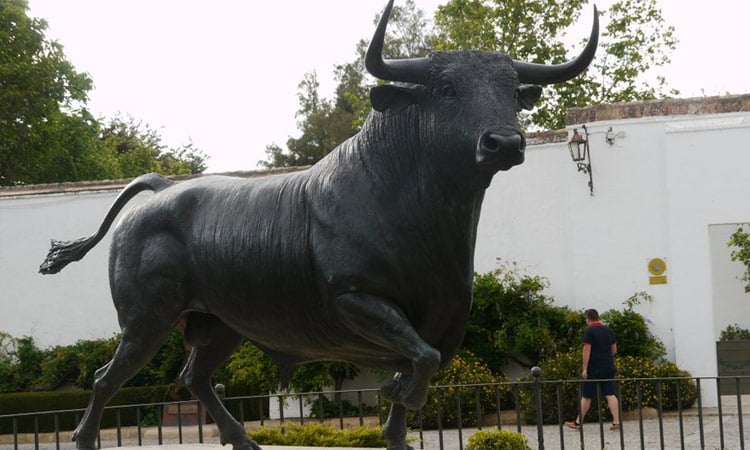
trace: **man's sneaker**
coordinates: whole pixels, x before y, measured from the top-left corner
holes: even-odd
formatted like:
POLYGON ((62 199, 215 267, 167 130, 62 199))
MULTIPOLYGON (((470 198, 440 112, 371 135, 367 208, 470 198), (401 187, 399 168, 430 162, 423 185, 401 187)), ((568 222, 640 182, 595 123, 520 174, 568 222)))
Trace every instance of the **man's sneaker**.
POLYGON ((575 421, 566 421, 565 424, 568 427, 575 430, 580 429, 580 424, 575 421))

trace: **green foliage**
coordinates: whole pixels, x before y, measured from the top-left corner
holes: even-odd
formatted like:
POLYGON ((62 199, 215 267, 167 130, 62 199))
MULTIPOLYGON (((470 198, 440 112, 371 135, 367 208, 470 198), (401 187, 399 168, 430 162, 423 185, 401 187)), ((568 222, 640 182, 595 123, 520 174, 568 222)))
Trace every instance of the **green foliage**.
MULTIPOLYGON (((112 358, 120 340, 119 335, 107 339, 81 340, 72 345, 55 347, 44 350, 38 348, 31 337, 13 339, 14 343, 9 352, 4 356, 0 355, 0 392, 44 391, 57 389, 66 385, 70 385, 83 389, 91 389, 95 371, 106 364, 112 358)), ((125 385, 128 386, 149 386, 170 384, 176 380, 187 356, 180 331, 175 329, 155 357, 125 385)), ((6 333, 4 339, 11 339, 6 333)))
POLYGON ((746 284, 744 288, 746 293, 750 293, 750 234, 746 232, 741 225, 731 236, 727 244, 730 247, 736 247, 731 251, 730 256, 732 261, 740 261, 745 267, 745 271, 741 280, 746 284))
MULTIPOLYGON (((360 414, 359 406, 354 404, 348 400, 341 399, 331 400, 323 395, 321 395, 310 403, 310 417, 319 419, 340 417, 358 417, 360 414)), ((362 405, 362 415, 367 416, 378 415, 378 408, 367 405, 362 405)))
POLYGON ((135 177, 145 173, 154 172, 164 175, 180 175, 200 173, 206 169, 205 155, 191 143, 175 149, 169 149, 161 143, 161 136, 147 125, 131 117, 127 119, 115 117, 102 126, 100 134, 100 144, 102 148, 102 157, 108 161, 114 172, 114 178, 126 178, 135 177))
POLYGON ((657 364, 647 358, 637 357, 619 357, 617 361, 619 378, 630 378, 635 380, 620 382, 620 396, 623 410, 635 410, 638 406, 638 395, 640 391, 640 406, 658 408, 659 398, 659 390, 661 390, 661 398, 662 408, 666 410, 677 409, 679 403, 681 408, 689 408, 694 404, 697 398, 697 387, 689 372, 680 369, 674 364, 670 362, 664 362, 657 364), (646 380, 648 378, 674 378, 674 379, 658 381, 646 380))
POLYGON ((652 335, 649 331, 643 316, 636 312, 631 310, 617 311, 619 310, 611 310, 604 312, 601 316, 602 319, 612 331, 616 337, 618 353, 623 356, 638 356, 656 360, 663 358, 666 354, 666 350, 663 343, 652 335))
MULTIPOLYGON (((673 27, 666 25, 656 1, 619 0, 601 14, 609 15, 606 28, 601 34, 597 56, 587 72, 571 81, 548 87, 540 105, 530 117, 531 124, 540 129, 558 129, 564 127, 566 109, 596 104, 650 99, 678 93, 667 90, 665 78, 659 77, 650 85, 642 79, 644 73, 663 66, 669 62, 668 53, 676 47, 673 27)), ((438 50, 473 49, 506 53, 515 59, 538 63, 557 64, 568 60, 568 46, 562 41, 570 27, 585 10, 586 0, 559 2, 539 2, 531 0, 504 0, 500 1, 478 0, 452 0, 438 7, 435 19, 438 31, 433 43, 438 50)))
POLYGON ((469 437, 466 450, 531 450, 526 437, 521 433, 508 430, 480 430, 469 437))
POLYGON ((461 422, 464 427, 478 424, 477 409, 477 398, 480 406, 479 414, 497 410, 497 396, 502 405, 508 406, 511 402, 511 388, 506 384, 498 384, 494 386, 474 386, 480 384, 504 383, 508 381, 507 377, 495 377, 483 361, 468 351, 463 350, 460 354, 453 358, 447 366, 436 374, 431 383, 435 388, 430 390, 427 402, 419 413, 410 411, 407 418, 409 425, 415 428, 420 426, 420 414, 421 412, 421 426, 426 429, 438 428, 438 413, 442 426, 454 426, 458 424, 458 407, 460 401, 461 413, 461 422))
MULTIPOLYGON (((0 402, 3 408, 2 414, 37 413, 41 411, 70 411, 57 414, 60 430, 73 430, 80 418, 80 412, 88 404, 91 391, 60 391, 58 392, 29 392, 6 394, 0 394, 0 402)), ((173 386, 163 385, 133 388, 121 388, 108 404, 109 406, 158 403, 171 400, 170 396, 173 386)), ((38 432, 50 432, 55 430, 54 415, 39 415, 38 432)), ((121 410, 121 426, 137 425, 136 409, 131 408, 121 410)), ((34 431, 34 415, 18 419, 18 432, 29 433, 34 431)), ((145 419, 149 417, 156 417, 160 410, 160 406, 148 406, 141 409, 142 426, 149 424, 145 419)), ((102 419, 102 428, 110 428, 116 425, 116 413, 112 410, 107 410, 102 419)), ((0 421, 0 434, 8 434, 13 433, 11 420, 0 421)))
POLYGON ((91 389, 95 371, 106 364, 113 356, 119 342, 119 335, 107 339, 89 340, 79 340, 75 344, 67 346, 57 346, 49 351, 49 355, 44 361, 39 379, 40 387, 45 390, 54 390, 66 384, 72 384, 82 389, 91 389))
POLYGON ((474 300, 470 319, 464 340, 463 348, 469 350, 485 361, 494 372, 498 372, 512 359, 529 366, 535 365, 545 358, 579 343, 580 332, 585 323, 580 314, 574 313, 566 307, 553 306, 551 298, 544 296, 541 292, 546 286, 546 280, 538 276, 520 275, 514 267, 505 267, 485 274, 476 274, 474 280, 474 300))
POLYGON ((316 424, 298 425, 289 423, 278 427, 263 427, 256 431, 252 431, 248 433, 251 439, 262 445, 304 446, 319 447, 341 447, 384 448, 386 443, 380 436, 381 431, 380 427, 356 427, 339 430, 323 424, 316 424))
POLYGON ((750 340, 750 330, 741 327, 737 324, 732 324, 734 325, 729 325, 720 333, 719 342, 725 342, 739 340, 750 340))
MULTIPOLYGON (((250 342, 245 342, 230 358, 226 366, 227 373, 235 383, 243 383, 259 387, 262 392, 277 392, 282 380, 277 365, 259 349, 250 342)), ((290 381, 290 385, 298 392, 321 391, 324 387, 331 386, 339 390, 343 380, 352 379, 358 375, 359 369, 352 364, 340 362, 316 362, 302 365, 296 369, 290 381)))
MULTIPOLYGON (((616 361, 619 389, 618 396, 623 411, 635 410, 639 407, 658 407, 660 389, 662 408, 666 410, 677 409, 679 401, 680 408, 690 408, 697 400, 697 386, 689 373, 668 362, 656 363, 651 357, 617 356, 616 361), (652 378, 665 378, 658 382, 652 378)), ((576 417, 579 407, 579 381, 569 381, 562 383, 541 383, 544 424, 558 423, 561 406, 563 418, 576 417), (558 404, 558 389, 561 400, 558 404)), ((578 380, 580 374, 581 350, 573 352, 561 354, 545 362, 542 368, 542 381, 567 380, 578 380)), ((530 423, 536 423, 536 406, 533 385, 529 384, 520 392, 524 418, 530 423)), ((603 398, 599 409, 603 418, 609 419, 609 412, 603 398)), ((586 419, 596 421, 598 416, 593 406, 586 419)), ((530 381, 531 377, 525 377, 524 381, 530 381)))
MULTIPOLYGON (((338 145, 358 132, 371 109, 368 85, 372 83, 364 68, 364 58, 368 42, 360 41, 356 49, 357 57, 353 62, 335 66, 335 76, 338 82, 333 101, 319 96, 319 84, 316 73, 307 73, 298 86, 299 109, 296 114, 301 135, 287 139, 286 149, 275 144, 267 145, 266 150, 267 160, 257 162, 261 166, 267 168, 310 165, 320 160, 338 145)), ((407 0, 404 4, 394 6, 387 31, 384 53, 385 58, 395 58, 423 56, 427 53, 429 33, 426 32, 427 22, 422 11, 417 8, 413 0, 407 0)))
MULTIPOLYGON (((544 424, 558 423, 560 411, 562 408, 562 418, 574 417, 578 410, 579 387, 577 382, 545 383, 545 381, 572 380, 579 379, 582 357, 580 345, 575 351, 560 353, 544 362, 541 366, 542 370, 540 379, 543 410, 542 415, 544 424), (560 400, 558 404, 558 394, 560 400)), ((529 423, 533 424, 537 423, 536 402, 534 384, 528 382, 533 381, 533 377, 523 377, 520 381, 526 382, 521 390, 521 404, 523 417, 529 423)))
POLYGON ((19 338, 13 338, 4 333, 3 338, 5 345, 3 352, 5 354, 0 356, 0 393, 5 392, 11 392, 29 390, 36 388, 36 377, 39 373, 47 353, 36 346, 32 337, 26 336, 19 338))

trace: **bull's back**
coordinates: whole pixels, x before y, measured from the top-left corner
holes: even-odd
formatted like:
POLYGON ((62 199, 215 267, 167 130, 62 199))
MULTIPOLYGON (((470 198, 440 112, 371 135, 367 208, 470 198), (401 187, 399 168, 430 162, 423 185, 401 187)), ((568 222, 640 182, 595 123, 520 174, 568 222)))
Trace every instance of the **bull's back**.
MULTIPOLYGON (((301 192, 304 183, 301 177, 291 174, 257 179, 243 179, 228 177, 204 177, 183 182, 157 194, 131 211, 122 221, 115 233, 113 241, 113 258, 143 258, 146 252, 152 254, 156 251, 147 247, 156 245, 161 254, 176 254, 173 258, 160 258, 161 264, 179 264, 182 270, 169 272, 183 274, 193 308, 223 316, 230 315, 255 317, 281 313, 276 307, 272 312, 266 305, 285 299, 305 297, 311 302, 311 278, 307 242, 306 206, 301 192)), ((145 259, 141 265, 150 263, 145 259)))

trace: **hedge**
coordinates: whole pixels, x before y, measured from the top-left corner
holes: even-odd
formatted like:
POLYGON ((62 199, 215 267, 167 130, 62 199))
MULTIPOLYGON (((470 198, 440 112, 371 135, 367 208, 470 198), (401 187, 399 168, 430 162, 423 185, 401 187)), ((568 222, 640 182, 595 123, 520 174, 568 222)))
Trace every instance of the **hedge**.
MULTIPOLYGON (((47 391, 0 394, 0 415, 31 413, 38 413, 38 432, 51 432, 55 430, 54 421, 55 414, 43 414, 48 411, 69 411, 57 414, 60 431, 74 430, 88 402, 92 391, 47 391)), ((183 387, 178 391, 176 400, 172 394, 174 385, 160 385, 147 387, 131 387, 121 388, 113 398, 108 402, 107 406, 113 406, 141 404, 145 405, 191 399, 190 393, 183 387)), ((234 417, 239 418, 243 415, 245 420, 259 420, 262 410, 268 412, 268 398, 254 398, 227 402, 227 408, 234 417)), ((140 407, 141 426, 156 426, 160 410, 160 405, 140 407)), ((231 384, 227 387, 227 396, 237 397, 254 396, 258 395, 257 389, 231 384)), ((120 426, 137 426, 137 412, 135 408, 125 408, 120 410, 120 426)), ((17 418, 17 432, 21 433, 34 432, 34 416, 17 418)), ((117 426, 117 410, 107 409, 102 417, 101 428, 112 428, 117 426)), ((0 419, 0 434, 8 434, 13 432, 13 424, 11 418, 0 419)), ((210 415, 207 420, 211 421, 210 415)))

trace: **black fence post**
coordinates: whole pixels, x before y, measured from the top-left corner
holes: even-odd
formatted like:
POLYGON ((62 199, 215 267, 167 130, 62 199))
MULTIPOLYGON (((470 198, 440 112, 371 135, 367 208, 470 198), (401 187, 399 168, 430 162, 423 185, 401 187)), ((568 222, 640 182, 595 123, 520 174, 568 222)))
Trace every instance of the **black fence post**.
POLYGON ((543 416, 542 405, 541 380, 540 381, 541 373, 541 367, 535 366, 531 368, 531 373, 534 379, 535 395, 536 400, 537 422, 538 446, 539 450, 544 450, 543 416))

